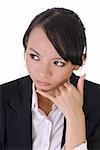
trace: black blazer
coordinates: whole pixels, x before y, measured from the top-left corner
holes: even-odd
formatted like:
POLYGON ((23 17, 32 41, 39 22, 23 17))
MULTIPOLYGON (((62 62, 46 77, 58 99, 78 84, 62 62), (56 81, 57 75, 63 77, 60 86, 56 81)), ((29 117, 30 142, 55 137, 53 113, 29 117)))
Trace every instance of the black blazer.
MULTIPOLYGON (((31 150, 32 148, 32 116, 31 112, 32 92, 32 81, 29 76, 26 76, 21 78, 1 85, 0 88, 0 150, 31 150)), ((88 148, 90 150, 100 150, 100 85, 93 83, 89 81, 85 80, 84 91, 84 102, 83 109, 85 114, 86 120, 86 132, 88 148)), ((72 74, 71 81, 72 84, 76 85, 78 77, 75 76, 77 75, 72 74)), ((66 124, 66 119, 64 122, 64 127, 62 141, 61 147, 63 146, 65 139, 65 134, 66 128, 65 130, 66 124)))

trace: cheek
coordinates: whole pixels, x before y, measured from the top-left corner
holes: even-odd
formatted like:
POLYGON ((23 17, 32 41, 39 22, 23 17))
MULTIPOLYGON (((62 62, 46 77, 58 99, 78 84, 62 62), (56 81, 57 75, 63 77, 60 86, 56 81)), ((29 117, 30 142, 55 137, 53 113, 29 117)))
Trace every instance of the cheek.
POLYGON ((31 58, 27 57, 26 58, 26 66, 29 73, 29 74, 33 76, 34 75, 35 77, 35 73, 36 75, 39 71, 39 66, 36 65, 38 64, 34 62, 31 58))
POLYGON ((29 57, 30 56, 26 56, 26 66, 29 73, 31 72, 32 68, 32 63, 29 57))
POLYGON ((55 84, 59 85, 63 83, 68 80, 71 76, 73 71, 72 69, 68 69, 70 70, 60 71, 59 73, 55 73, 57 74, 53 77, 55 78, 53 79, 55 84))

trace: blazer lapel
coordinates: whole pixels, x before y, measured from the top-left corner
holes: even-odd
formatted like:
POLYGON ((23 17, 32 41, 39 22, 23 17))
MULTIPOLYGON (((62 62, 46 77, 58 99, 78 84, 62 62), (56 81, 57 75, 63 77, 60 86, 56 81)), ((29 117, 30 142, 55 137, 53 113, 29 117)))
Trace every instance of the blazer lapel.
POLYGON ((66 131, 66 118, 64 116, 64 123, 63 134, 62 138, 61 147, 62 148, 65 143, 65 139, 66 131))
POLYGON ((11 102, 6 103, 5 107, 6 109, 6 118, 7 136, 7 147, 10 149, 29 149, 27 150, 32 149, 32 123, 31 125, 32 119, 31 112, 32 90, 32 82, 28 75, 27 77, 24 78, 16 88, 16 92, 17 91, 15 95, 13 93, 13 96, 10 101, 11 102))

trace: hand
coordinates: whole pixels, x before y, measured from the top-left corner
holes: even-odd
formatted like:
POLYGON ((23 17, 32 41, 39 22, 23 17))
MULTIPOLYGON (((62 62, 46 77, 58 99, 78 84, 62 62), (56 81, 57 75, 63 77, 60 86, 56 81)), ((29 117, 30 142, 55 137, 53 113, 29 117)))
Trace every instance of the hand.
POLYGON ((66 118, 67 122, 66 127, 67 130, 66 133, 65 150, 72 149, 77 146, 85 142, 86 141, 85 120, 84 114, 82 109, 83 103, 83 90, 85 75, 84 75, 80 77, 77 84, 77 87, 76 87, 69 82, 66 82, 62 85, 57 88, 52 95, 49 93, 42 91, 36 91, 40 94, 54 102, 64 114, 66 118))
POLYGON ((83 91, 84 81, 85 75, 84 75, 80 77, 77 84, 77 87, 76 87, 69 82, 69 81, 64 83, 55 90, 53 95, 49 94, 48 92, 40 91, 37 90, 38 93, 45 97, 49 99, 58 106, 59 109, 64 113, 65 117, 71 116, 71 114, 74 115, 80 111, 81 109, 82 111, 83 101, 83 91))

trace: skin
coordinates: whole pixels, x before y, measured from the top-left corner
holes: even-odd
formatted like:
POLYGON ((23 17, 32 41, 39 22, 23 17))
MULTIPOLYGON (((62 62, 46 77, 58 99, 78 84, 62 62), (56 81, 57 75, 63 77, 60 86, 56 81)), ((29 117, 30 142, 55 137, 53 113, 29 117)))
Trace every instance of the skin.
POLYGON ((38 26, 32 30, 27 44, 27 48, 25 52, 27 70, 28 70, 29 74, 33 81, 35 85, 38 96, 39 102, 39 108, 41 108, 47 115, 51 110, 53 102, 54 103, 58 106, 63 113, 67 120, 67 127, 66 138, 67 140, 65 146, 65 150, 70 150, 84 142, 86 140, 85 131, 85 123, 84 114, 82 109, 83 103, 83 92, 84 80, 85 76, 84 75, 79 78, 77 85, 77 87, 74 87, 70 82, 70 77, 72 74, 73 70, 75 70, 79 68, 79 66, 75 65, 74 66, 71 62, 67 62, 63 59, 61 57, 57 52, 56 50, 44 32, 41 27, 38 26))

